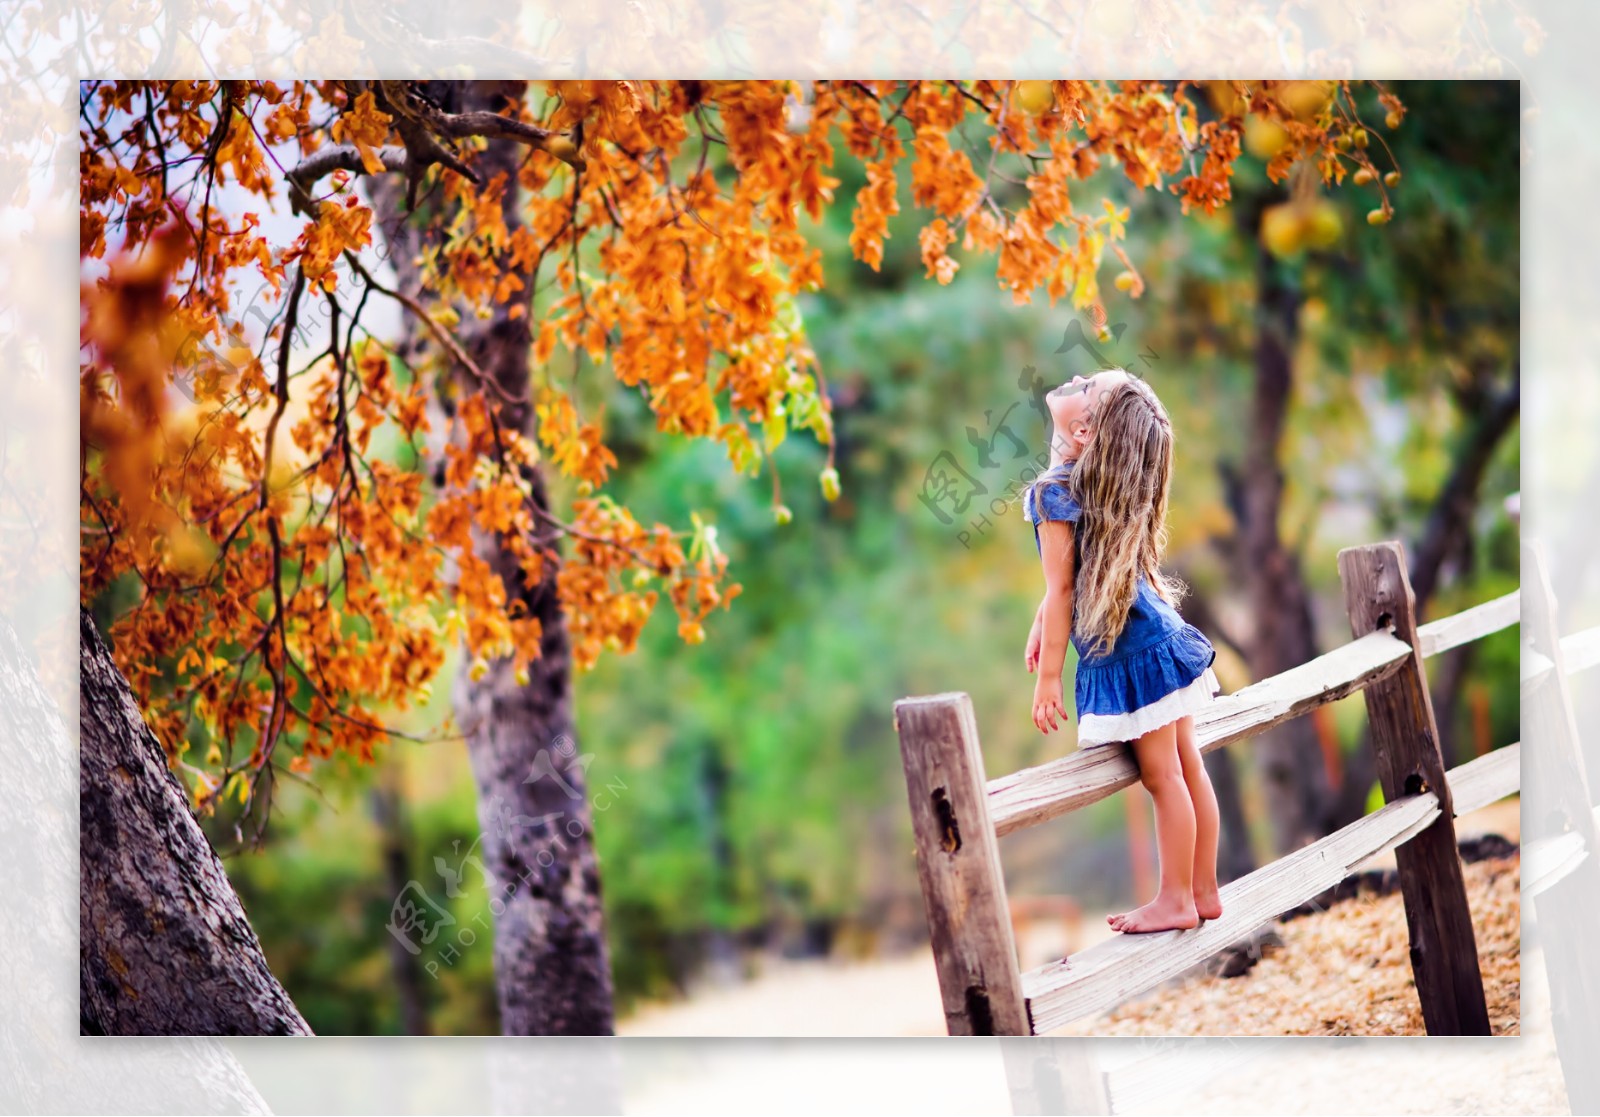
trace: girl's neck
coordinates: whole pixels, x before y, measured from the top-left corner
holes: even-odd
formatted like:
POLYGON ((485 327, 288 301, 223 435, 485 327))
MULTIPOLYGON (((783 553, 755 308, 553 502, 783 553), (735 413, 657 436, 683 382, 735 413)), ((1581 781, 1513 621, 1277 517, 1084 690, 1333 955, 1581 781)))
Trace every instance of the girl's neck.
POLYGON ((1076 462, 1077 455, 1068 456, 1068 441, 1058 430, 1056 436, 1051 443, 1050 449, 1049 468, 1053 470, 1076 462))

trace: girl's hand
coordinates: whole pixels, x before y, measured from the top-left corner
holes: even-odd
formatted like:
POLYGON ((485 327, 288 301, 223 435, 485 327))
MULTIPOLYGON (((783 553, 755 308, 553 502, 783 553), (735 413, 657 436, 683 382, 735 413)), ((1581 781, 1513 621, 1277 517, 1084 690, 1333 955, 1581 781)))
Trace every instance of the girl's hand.
POLYGON ((1041 677, 1036 684, 1033 705, 1033 722, 1042 733, 1047 733, 1057 728, 1069 718, 1063 706, 1062 685, 1059 679, 1053 680, 1041 677))
POLYGON ((1042 627, 1036 621, 1029 634, 1025 650, 1025 663, 1028 673, 1034 673, 1038 667, 1042 642, 1042 627))

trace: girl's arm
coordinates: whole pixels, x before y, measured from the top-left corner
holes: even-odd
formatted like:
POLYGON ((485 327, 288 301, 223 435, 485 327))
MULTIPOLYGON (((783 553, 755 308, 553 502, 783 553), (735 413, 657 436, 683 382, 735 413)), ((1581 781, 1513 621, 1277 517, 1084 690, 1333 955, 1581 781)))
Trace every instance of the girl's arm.
POLYGON ((1026 669, 1030 674, 1038 668, 1044 611, 1044 602, 1042 598, 1028 636, 1025 652, 1025 663, 1026 669))
POLYGON ((1058 719, 1065 720, 1067 716, 1062 704, 1061 681, 1071 629, 1073 584, 1073 525, 1067 521, 1051 520, 1039 524, 1042 564, 1046 581, 1046 592, 1038 613, 1042 623, 1038 681, 1036 685, 1034 719, 1041 731, 1058 728, 1058 719))

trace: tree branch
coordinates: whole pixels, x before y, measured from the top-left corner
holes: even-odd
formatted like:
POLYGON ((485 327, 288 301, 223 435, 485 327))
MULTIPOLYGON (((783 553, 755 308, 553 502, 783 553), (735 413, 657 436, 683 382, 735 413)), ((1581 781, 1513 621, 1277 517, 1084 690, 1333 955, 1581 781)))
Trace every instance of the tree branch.
POLYGON ((450 331, 433 319, 418 300, 397 289, 388 288, 376 280, 353 252, 345 251, 345 258, 350 266, 371 288, 400 302, 416 317, 463 368, 470 374, 480 387, 490 389, 504 401, 510 403, 525 404, 529 402, 526 394, 512 393, 482 369, 466 352, 450 331))
POLYGON ((1520 413, 1520 363, 1513 366, 1511 384, 1482 411, 1459 448, 1449 477, 1434 504, 1414 553, 1410 574, 1419 615, 1425 615, 1425 605, 1437 587, 1443 565, 1465 542, 1485 471, 1496 447, 1520 413))
MULTIPOLYGON (((291 205, 298 212, 309 212, 311 207, 310 188, 324 176, 338 170, 359 174, 366 173, 360 154, 353 145, 337 145, 321 149, 308 157, 288 173, 291 205)), ((390 145, 379 149, 376 154, 387 171, 409 172, 409 162, 405 148, 390 145)))
MULTIPOLYGON (((586 166, 573 143, 552 144, 557 134, 510 116, 490 111, 446 112, 406 81, 346 82, 352 97, 370 88, 378 104, 392 119, 403 146, 385 146, 375 153, 387 172, 403 172, 408 182, 407 208, 414 208, 417 187, 429 166, 441 164, 480 186, 481 177, 439 140, 457 140, 472 137, 513 140, 547 152, 581 172, 586 166)), ((370 174, 358 150, 353 145, 337 145, 311 154, 289 173, 291 204, 296 211, 309 212, 312 186, 324 176, 339 169, 358 175, 370 174)))

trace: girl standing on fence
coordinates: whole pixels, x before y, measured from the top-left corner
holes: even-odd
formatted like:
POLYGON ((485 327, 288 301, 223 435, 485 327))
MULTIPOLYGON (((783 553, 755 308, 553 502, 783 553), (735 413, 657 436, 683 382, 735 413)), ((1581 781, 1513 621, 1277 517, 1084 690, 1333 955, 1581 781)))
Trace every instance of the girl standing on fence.
POLYGON ((1132 933, 1191 927, 1222 914, 1216 875, 1219 818, 1216 799, 1195 740, 1194 717, 1220 689, 1211 668, 1216 652, 1202 632, 1183 621, 1174 608, 1185 587, 1159 570, 1158 559, 1164 544, 1174 437, 1165 409, 1147 383, 1115 368, 1056 387, 1046 398, 1054 423, 1050 467, 1024 490, 1024 512, 1033 526, 1047 586, 1026 645, 1026 667, 1039 675, 1033 701, 1033 722, 1044 733, 1064 722, 1062 675, 1069 638, 1078 653, 1075 693, 1080 748, 1130 742, 1143 783, 1154 803, 1161 887, 1153 900, 1137 909, 1107 917, 1114 930, 1132 933))

